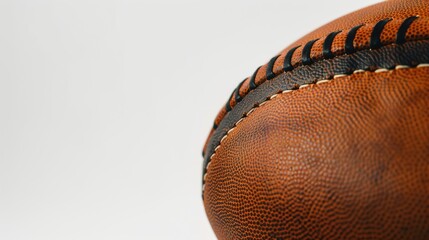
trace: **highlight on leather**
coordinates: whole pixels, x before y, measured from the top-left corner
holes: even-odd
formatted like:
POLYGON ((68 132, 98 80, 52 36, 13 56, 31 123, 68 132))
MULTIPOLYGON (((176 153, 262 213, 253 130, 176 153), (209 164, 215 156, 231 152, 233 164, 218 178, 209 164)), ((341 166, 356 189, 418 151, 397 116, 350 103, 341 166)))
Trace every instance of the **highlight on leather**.
POLYGON ((218 239, 429 239, 429 95, 429 0, 391 0, 362 9, 338 19, 305 36, 279 53, 238 84, 217 116, 203 149, 202 193, 205 210, 218 239))

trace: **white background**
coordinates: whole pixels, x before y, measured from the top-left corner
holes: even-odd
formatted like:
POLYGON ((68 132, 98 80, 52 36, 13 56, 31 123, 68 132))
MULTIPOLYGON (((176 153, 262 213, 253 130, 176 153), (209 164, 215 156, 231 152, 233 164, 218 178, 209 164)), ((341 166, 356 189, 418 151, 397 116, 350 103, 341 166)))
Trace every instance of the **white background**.
POLYGON ((374 0, 358 1, 331 0, 315 1, 273 1, 225 0, 207 1, 57 0, 0 0, 0 239, 42 239, 215 239, 205 214, 200 194, 203 144, 218 111, 237 84, 286 46, 317 27, 349 12, 379 1, 374 0))

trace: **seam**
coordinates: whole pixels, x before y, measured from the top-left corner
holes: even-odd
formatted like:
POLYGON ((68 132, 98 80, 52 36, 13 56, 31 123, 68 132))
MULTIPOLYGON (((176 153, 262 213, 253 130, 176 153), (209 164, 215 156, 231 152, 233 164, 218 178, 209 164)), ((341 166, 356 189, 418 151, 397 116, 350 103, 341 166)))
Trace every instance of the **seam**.
MULTIPOLYGON (((264 82, 272 79, 285 72, 293 71, 298 66, 293 66, 291 62, 293 54, 297 49, 302 47, 301 65, 306 66, 319 61, 332 58, 346 54, 351 54, 363 49, 356 49, 354 45, 355 39, 358 31, 361 27, 370 25, 368 24, 361 24, 351 28, 348 32, 344 44, 344 54, 335 54, 331 52, 332 43, 336 35, 344 30, 332 32, 325 37, 308 41, 305 45, 292 48, 286 53, 283 64, 283 72, 275 74, 273 68, 280 55, 275 56, 268 62, 265 74, 266 79, 260 83, 256 85, 256 76, 264 65, 258 67, 254 73, 250 78, 249 85, 249 90, 242 97, 240 94, 240 89, 246 79, 241 82, 228 99, 225 105, 226 114, 232 110, 235 105, 239 102, 248 94, 264 82), (322 59, 311 59, 312 45, 323 38, 322 59), (234 106, 231 105, 231 100, 236 99, 234 106)), ((402 19, 387 18, 374 23, 371 32, 369 44, 369 47, 364 49, 376 49, 385 46, 395 44, 404 44, 406 42, 406 37, 407 31, 411 26, 414 21, 421 17, 418 15, 415 15, 402 19), (386 25, 393 20, 402 20, 402 23, 396 33, 396 39, 393 39, 391 43, 383 45, 380 38, 386 25)), ((215 122, 214 126, 218 127, 215 122)), ((220 121, 225 117, 224 115, 220 121)))
POLYGON ((294 53, 297 49, 301 47, 300 45, 289 50, 285 57, 283 67, 283 71, 285 72, 292 71, 294 68, 292 64, 292 57, 294 53))
POLYGON ((357 51, 356 50, 354 47, 354 42, 357 32, 361 27, 366 26, 363 24, 356 26, 351 29, 348 33, 345 42, 345 53, 347 54, 351 54, 357 51))
POLYGON ((216 148, 214 150, 212 154, 209 158, 207 164, 205 168, 205 172, 203 178, 202 193, 204 196, 204 191, 206 179, 209 167, 216 153, 222 145, 222 143, 226 140, 230 133, 234 131, 240 123, 241 123, 248 117, 257 109, 280 95, 307 88, 313 85, 318 85, 328 83, 336 79, 350 76, 367 72, 372 72, 377 74, 380 73, 384 73, 393 71, 397 70, 413 68, 429 68, 429 63, 422 63, 415 66, 405 65, 397 65, 391 69, 383 68, 379 68, 374 70, 370 70, 358 69, 348 74, 339 74, 327 79, 322 79, 310 84, 305 84, 297 86, 297 88, 285 90, 279 92, 266 98, 262 103, 257 104, 246 113, 236 122, 232 128, 228 130, 226 134, 222 137, 216 148))
POLYGON ((382 47, 381 39, 381 35, 387 23, 393 20, 392 18, 388 18, 378 22, 374 27, 372 33, 371 31, 370 44, 370 49, 377 49, 381 47, 382 47))
POLYGON ((412 16, 406 19, 405 19, 399 28, 396 37, 396 43, 399 44, 404 44, 406 41, 406 35, 407 31, 412 23, 417 19, 420 17, 418 16, 412 16))
POLYGON ((252 76, 249 83, 249 90, 251 91, 257 88, 257 86, 255 82, 256 78, 257 75, 259 71, 262 66, 261 66, 259 67, 258 67, 252 76))
POLYGON ((322 53, 323 57, 327 59, 331 59, 331 58, 335 57, 334 52, 333 54, 331 50, 334 39, 336 36, 337 35, 343 31, 337 31, 329 34, 326 38, 323 44, 323 48, 322 53))
POLYGON ((274 66, 274 65, 276 61, 280 55, 276 55, 278 56, 273 57, 269 62, 267 66, 266 77, 267 80, 270 80, 276 77, 276 75, 273 70, 274 66))
POLYGON ((313 63, 313 60, 311 58, 311 50, 315 42, 316 42, 320 39, 314 39, 316 40, 309 41, 304 47, 302 51, 302 55, 301 60, 302 58, 302 64, 305 65, 309 65, 313 63))

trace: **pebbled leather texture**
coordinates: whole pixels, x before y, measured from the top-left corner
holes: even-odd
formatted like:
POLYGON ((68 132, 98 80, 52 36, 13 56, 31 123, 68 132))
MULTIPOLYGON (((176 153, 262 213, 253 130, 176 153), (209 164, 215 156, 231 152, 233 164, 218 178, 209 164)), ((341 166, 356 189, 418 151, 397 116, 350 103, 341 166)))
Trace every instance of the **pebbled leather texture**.
POLYGON ((395 0, 378 4, 343 17, 306 36, 280 53, 239 85, 219 115, 205 145, 203 171, 203 198, 207 215, 218 239, 429 239, 429 20, 429 1, 414 1, 395 0))
POLYGON ((429 68, 393 70, 381 73, 366 72, 336 79, 330 82, 282 94, 257 109, 231 132, 217 152, 210 166, 206 181, 204 201, 208 216, 218 239, 429 239, 429 68))

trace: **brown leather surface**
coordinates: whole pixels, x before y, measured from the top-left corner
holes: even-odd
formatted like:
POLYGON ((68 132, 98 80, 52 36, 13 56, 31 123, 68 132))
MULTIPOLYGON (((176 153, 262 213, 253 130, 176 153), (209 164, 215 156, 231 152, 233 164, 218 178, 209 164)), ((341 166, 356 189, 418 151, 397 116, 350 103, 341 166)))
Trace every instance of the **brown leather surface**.
POLYGON ((414 15, 418 15, 421 17, 429 17, 429 0, 391 0, 389 1, 384 1, 379 3, 362 9, 346 15, 337 19, 336 20, 321 27, 303 37, 290 45, 295 46, 304 44, 310 40, 324 37, 331 32, 341 30, 348 29, 361 24, 366 24, 370 25, 383 19, 389 18, 398 19, 403 19, 414 15))
POLYGON ((423 68, 393 70, 381 73, 365 72, 335 79, 330 82, 281 94, 258 108, 238 125, 223 142, 210 164, 206 180, 204 201, 207 213, 218 239, 429 239, 429 67, 423 68))
MULTIPOLYGON (((327 35, 336 31, 342 31, 334 39, 331 50, 336 55, 344 54, 345 39, 350 30, 355 26, 364 25, 357 32, 354 42, 355 49, 368 49, 370 37, 375 25, 380 21, 387 18, 391 18, 393 20, 387 24, 382 34, 381 39, 384 44, 394 43, 396 38, 396 34, 401 23, 407 18, 413 16, 419 16, 419 18, 412 24, 407 32, 407 40, 409 41, 429 38, 429 0, 393 0, 380 3, 349 14, 330 23, 305 36, 280 52, 280 56, 276 61, 273 70, 275 74, 281 74, 282 70, 283 62, 288 51, 296 46, 298 48, 293 55, 292 64, 297 66, 302 64, 302 53, 303 47, 308 41, 317 40, 311 50, 311 56, 313 60, 323 60, 321 47, 327 35)), ((255 82, 258 86, 266 81, 267 63, 261 67, 256 76, 255 82)), ((241 86, 239 90, 241 96, 243 97, 251 91, 249 87, 250 82, 250 78, 248 78, 241 86)), ((217 115, 214 125, 219 125, 222 120, 228 113, 224 106, 217 115)), ((233 108, 236 104, 234 98, 227 100, 233 108)), ((208 139, 214 133, 214 128, 210 133, 208 139)), ((203 151, 205 151, 206 145, 203 151)))
POLYGON ((228 102, 231 109, 223 108, 217 117, 206 144, 204 180, 204 203, 208 217, 218 239, 429 239, 429 66, 421 63, 429 63, 429 0, 394 0, 375 5, 339 19, 302 38, 281 53, 272 69, 276 77, 270 81, 266 81, 267 65, 262 66, 255 79, 256 89, 250 89, 250 77, 237 90, 243 101, 237 103, 235 94, 228 102), (380 38, 383 48, 371 49, 371 37, 381 20, 391 18, 381 30, 380 38), (353 45, 357 52, 349 55, 345 53, 345 43, 351 28, 364 24, 357 32, 353 45), (331 48, 334 58, 327 60, 323 54, 323 47, 329 33, 342 29, 333 40, 331 48), (397 44, 397 34, 409 17, 419 16, 408 28, 405 36, 407 43, 402 45, 397 44), (300 45, 292 56, 293 71, 283 72, 283 60, 291 48, 300 45), (303 65, 303 45, 318 38, 311 49, 310 56, 314 64, 303 65), (321 84, 313 84, 323 79, 329 79, 321 84), (279 89, 288 91, 277 94, 279 89))

